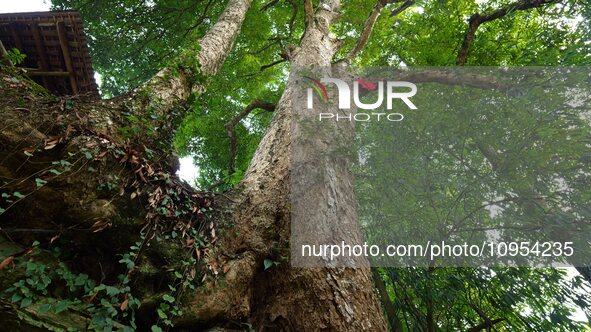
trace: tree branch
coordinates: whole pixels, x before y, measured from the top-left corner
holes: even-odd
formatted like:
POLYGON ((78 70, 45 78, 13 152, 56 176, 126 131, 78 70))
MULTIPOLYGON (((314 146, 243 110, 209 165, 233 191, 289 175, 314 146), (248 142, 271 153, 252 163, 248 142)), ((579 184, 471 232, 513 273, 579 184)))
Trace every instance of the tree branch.
POLYGON ((0 64, 4 64, 9 66, 13 66, 13 65, 11 61, 8 57, 8 53, 1 41, 0 42, 0 64))
POLYGON ((230 52, 238 35, 247 12, 251 4, 252 0, 230 0, 217 21, 206 33, 199 41, 200 49, 197 56, 202 74, 209 75, 215 75, 230 52))
POLYGON ((458 53, 456 64, 462 66, 466 63, 470 48, 474 40, 475 34, 479 27, 484 23, 498 19, 518 10, 526 10, 561 1, 562 0, 519 0, 515 2, 488 13, 482 14, 476 13, 469 18, 469 25, 466 31, 462 45, 458 53))
MULTIPOLYGON (((240 31, 247 12, 253 0, 230 0, 216 22, 198 42, 200 51, 180 55, 178 63, 193 63, 195 59, 190 59, 195 57, 199 66, 200 75, 207 76, 215 75, 228 56, 240 31)), ((199 94, 206 90, 201 82, 194 83, 196 73, 191 70, 177 70, 174 65, 162 69, 147 82, 134 91, 135 95, 148 93, 165 109, 170 108, 179 102, 185 102, 194 91, 199 94)))
MULTIPOLYGON (((366 45, 373 31, 374 26, 382 11, 382 10, 387 4, 401 2, 401 0, 379 0, 372 9, 368 17, 365 22, 360 36, 356 43, 343 59, 342 58, 339 62, 343 61, 347 63, 351 63, 352 61, 360 52, 366 45)), ((399 7, 393 10, 392 16, 396 15, 403 11, 407 8, 414 4, 414 0, 407 0, 399 7)))
POLYGON ((287 59, 281 59, 277 60, 272 62, 272 63, 264 65, 260 67, 260 71, 264 71, 264 70, 272 67, 276 65, 287 61, 287 59))
POLYGON ((487 314, 475 303, 474 302, 470 296, 469 302, 470 300, 470 307, 474 310, 475 310, 478 315, 484 322, 475 326, 472 327, 466 330, 466 332, 477 332, 482 330, 489 329, 499 322, 504 321, 504 319, 503 318, 499 318, 491 320, 487 314))
POLYGON ((392 332, 399 332, 403 331, 402 324, 398 317, 396 309, 389 296, 387 290, 386 285, 383 280, 382 277, 376 268, 371 268, 372 276, 383 306, 385 310, 387 320, 390 325, 392 332))
POLYGON ((267 10, 271 7, 278 3, 280 1, 278 0, 273 0, 269 2, 262 7, 261 7, 260 11, 263 12, 267 10))
POLYGON ((432 276, 435 269, 431 266, 426 270, 427 276, 427 280, 428 284, 426 288, 425 301, 427 312, 426 311, 427 332, 435 332, 437 328, 436 328, 434 303, 433 299, 432 288, 433 288, 432 281, 432 276))
POLYGON ((235 132, 235 128, 238 123, 254 110, 258 108, 272 113, 275 109, 275 104, 270 103, 262 101, 255 99, 246 107, 238 114, 224 125, 226 129, 230 142, 229 172, 230 175, 235 172, 235 162, 237 146, 237 140, 235 132))
POLYGON ((438 83, 446 85, 460 85, 483 89, 493 89, 502 91, 507 89, 511 86, 499 80, 495 77, 482 74, 466 75, 460 75, 450 70, 443 70, 436 69, 432 70, 427 70, 419 72, 414 72, 402 73, 395 78, 399 80, 404 80, 416 83, 425 83, 427 82, 438 83))
POLYGON ((381 1, 377 1, 365 22, 363 29, 359 38, 356 43, 353 47, 341 61, 346 61, 344 62, 350 63, 365 46, 366 45, 373 30, 373 28, 383 9, 386 3, 380 0, 381 1))
POLYGON ((480 324, 470 328, 465 331, 467 332, 476 332, 491 328, 491 327, 500 322, 504 321, 504 319, 502 318, 497 318, 499 319, 489 320, 488 320, 480 324))
POLYGON ((298 2, 297 4, 296 0, 288 0, 292 5, 293 8, 292 15, 290 18, 288 26, 289 26, 289 36, 290 40, 293 35, 293 31, 295 20, 297 16, 299 9, 298 2))
POLYGON ((414 0, 408 0, 404 2, 400 7, 393 9, 390 15, 392 17, 396 16, 401 13, 405 10, 416 3, 415 2, 414 0))
POLYGON ((314 18, 314 12, 312 0, 304 0, 305 21, 305 23, 306 28, 313 22, 314 18))

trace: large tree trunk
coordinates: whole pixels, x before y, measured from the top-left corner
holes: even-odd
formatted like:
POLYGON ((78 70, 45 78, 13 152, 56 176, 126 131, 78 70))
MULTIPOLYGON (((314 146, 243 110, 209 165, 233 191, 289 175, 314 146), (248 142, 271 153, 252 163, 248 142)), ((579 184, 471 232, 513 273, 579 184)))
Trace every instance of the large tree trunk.
MULTIPOLYGON (((140 228, 149 229, 148 238, 159 232, 174 229, 185 232, 185 224, 192 226, 193 217, 168 215, 157 216, 153 202, 161 203, 158 192, 173 189, 185 197, 192 197, 195 209, 211 204, 206 194, 195 192, 170 175, 174 170, 170 141, 174 133, 174 124, 184 113, 184 103, 191 93, 204 93, 207 82, 194 80, 198 71, 199 77, 215 75, 232 47, 251 0, 230 0, 219 20, 199 42, 200 47, 194 58, 187 52, 177 67, 164 69, 134 93, 109 101, 75 99, 68 101, 31 94, 29 84, 12 80, 5 72, 2 78, 2 93, 8 97, 1 102, 2 118, 0 176, 5 179, 2 191, 18 191, 27 195, 0 215, 1 227, 16 241, 26 244, 37 238, 44 244, 52 243, 57 234, 75 250, 75 269, 88 273, 98 280, 111 279, 117 274, 117 256, 136 240, 140 228), (158 128, 155 135, 146 135, 142 126, 132 137, 121 136, 120 127, 132 127, 139 117, 143 121, 152 107, 147 127, 158 128), (54 161, 69 160, 73 166, 56 176, 50 176, 46 171, 54 161), (116 187, 107 192, 96 189, 110 182, 116 187), (41 177, 49 182, 39 187, 35 179, 41 177), (33 158, 23 154, 23 149, 32 152, 33 158), (157 156, 145 157, 153 150, 157 156)), ((217 205, 230 205, 233 213, 218 213, 215 228, 220 229, 215 246, 208 248, 209 261, 224 262, 224 271, 188 295, 184 313, 176 322, 179 327, 198 328, 217 326, 236 327, 242 322, 251 324, 259 330, 307 331, 312 330, 349 330, 386 331, 386 325, 368 268, 292 268, 288 261, 282 261, 279 266, 265 271, 262 264, 266 257, 279 261, 289 247, 290 227, 290 174, 292 98, 295 82, 289 81, 277 106, 273 120, 256 153, 242 183, 230 195, 231 200, 217 205)), ((325 0, 308 18, 306 31, 299 46, 290 55, 291 64, 301 66, 329 66, 337 49, 337 42, 328 36, 329 28, 339 10, 339 0, 325 0)), ((144 253, 141 264, 161 270, 150 275, 137 270, 130 276, 143 285, 156 285, 169 278, 172 252, 182 250, 154 243, 144 253)), ((139 295, 145 297, 143 308, 138 312, 140 323, 151 324, 153 317, 150 296, 162 290, 152 286, 139 295)), ((324 171, 331 172, 331 163, 323 163, 324 171)))
MULTIPOLYGON (((236 236, 227 238, 224 246, 241 255, 234 263, 241 272, 235 283, 230 282, 224 291, 229 298, 237 293, 241 294, 239 303, 230 302, 216 308, 222 317, 231 310, 231 306, 254 318, 257 325, 273 329, 298 331, 321 330, 359 330, 382 331, 387 329, 379 302, 374 289, 369 268, 352 269, 348 268, 335 269, 321 268, 291 268, 287 262, 267 272, 262 271, 264 258, 269 257, 279 260, 275 250, 289 248, 290 224, 290 186, 292 106, 295 82, 290 79, 276 107, 273 120, 258 148, 242 183, 242 190, 234 219, 236 236), (250 289, 244 290, 245 275, 251 276, 250 289)), ((322 1, 313 20, 308 26, 299 46, 291 51, 290 61, 293 66, 320 66, 329 67, 339 44, 328 35, 329 27, 339 10, 339 1, 322 1)), ((323 172, 328 174, 336 165, 325 162, 323 172)), ((211 307, 204 309, 197 299, 194 311, 205 310, 210 311, 211 307)), ((320 204, 328 205, 326 200, 320 204)))

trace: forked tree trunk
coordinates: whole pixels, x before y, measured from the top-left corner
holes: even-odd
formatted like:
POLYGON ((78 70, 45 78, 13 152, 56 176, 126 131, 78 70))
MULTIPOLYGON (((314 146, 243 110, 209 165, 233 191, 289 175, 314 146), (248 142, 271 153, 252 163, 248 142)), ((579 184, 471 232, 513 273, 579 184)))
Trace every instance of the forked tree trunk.
MULTIPOLYGON (((370 268, 353 269, 349 268, 330 269, 326 268, 293 268, 286 262, 266 272, 262 271, 264 258, 269 257, 279 261, 277 252, 289 247, 291 206, 290 201, 291 132, 295 81, 289 80, 274 113, 274 117, 253 158, 242 183, 241 199, 234 217, 238 236, 226 239, 225 246, 243 254, 236 264, 243 273, 254 278, 251 284, 252 290, 241 293, 252 298, 246 305, 234 307, 246 310, 244 314, 255 318, 257 325, 274 329, 297 331, 332 330, 341 331, 383 331, 387 329, 382 310, 373 285, 370 268)), ((312 23, 308 25, 300 44, 290 55, 291 66, 318 66, 329 67, 338 46, 337 41, 329 37, 329 28, 339 11, 340 2, 336 0, 321 1, 312 23)), ((334 173, 337 166, 324 161, 322 173, 334 173)), ((329 201, 323 200, 322 189, 314 192, 322 204, 327 205, 329 201)), ((232 283, 227 294, 231 296, 232 283)), ((238 281, 237 287, 244 286, 238 281)), ((324 190, 328 190, 329 183, 324 190)))
MULTIPOLYGON (((248 322, 261 330, 307 331, 322 330, 349 331, 386 331, 386 325, 369 269, 292 268, 285 260, 277 267, 264 271, 263 264, 265 257, 277 260, 288 255, 290 228, 290 157, 292 102, 295 82, 289 81, 277 106, 273 120, 260 144, 242 183, 230 194, 235 202, 230 225, 219 236, 218 244, 225 256, 232 257, 221 280, 211 280, 191 294, 183 316, 176 320, 179 327, 235 326, 235 322, 248 322)), ((195 68, 188 53, 176 69, 164 69, 135 93, 109 101, 76 100, 73 109, 66 109, 62 101, 38 96, 26 99, 24 107, 15 108, 13 103, 29 92, 26 86, 14 82, 2 85, 3 94, 8 96, 2 107, 0 142, 1 151, 0 177, 16 179, 38 172, 41 166, 29 163, 21 150, 31 147, 38 147, 34 157, 45 166, 52 161, 68 158, 68 153, 103 144, 117 146, 126 142, 117 128, 130 124, 123 112, 144 117, 148 105, 157 105, 151 124, 160 128, 156 136, 140 135, 131 139, 127 153, 132 160, 145 143, 152 150, 166 154, 174 131, 171 124, 183 115, 184 103, 191 93, 204 93, 207 82, 193 80, 195 68), (51 142, 57 137, 56 148, 51 142)), ((145 203, 134 200, 127 189, 148 164, 138 164, 128 160, 106 159, 97 162, 81 160, 82 166, 51 181, 40 189, 35 189, 34 176, 14 185, 10 190, 32 193, 0 217, 3 228, 51 228, 93 227, 102 220, 111 221, 105 231, 72 237, 73 245, 82 250, 79 256, 85 260, 77 267, 84 271, 92 271, 105 260, 116 261, 116 249, 128 248, 133 234, 121 235, 136 231, 146 214, 145 203), (129 182, 121 184, 121 194, 108 200, 98 191, 99 179, 109 178, 110 174, 119 174, 129 182), (99 171, 88 172, 89 163, 99 171), (132 170, 125 168, 132 163, 132 170)), ((231 49, 251 1, 247 0, 230 0, 219 20, 199 42, 200 48, 196 56, 201 73, 207 76, 215 75, 231 49)), ((324 0, 308 24, 300 45, 289 56, 293 66, 329 66, 337 49, 337 42, 329 37, 329 28, 338 12, 340 3, 336 0, 324 0)), ((25 242, 35 239, 34 235, 19 237, 25 242)), ((324 172, 331 172, 332 165, 324 163, 324 172)), ((100 269, 100 275, 114 272, 100 269)))

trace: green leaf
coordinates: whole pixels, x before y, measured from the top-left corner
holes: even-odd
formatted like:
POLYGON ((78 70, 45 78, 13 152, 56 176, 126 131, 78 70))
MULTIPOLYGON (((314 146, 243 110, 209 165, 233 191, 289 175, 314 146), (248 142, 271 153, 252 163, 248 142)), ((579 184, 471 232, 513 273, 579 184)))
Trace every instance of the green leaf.
POLYGON ((29 271, 34 271, 36 270, 38 266, 35 262, 31 261, 28 261, 26 264, 26 270, 29 271))
POLYGON ((15 293, 14 293, 11 298, 11 301, 16 303, 17 302, 18 302, 23 299, 23 296, 19 295, 21 294, 15 293))
POLYGON ((171 303, 175 302, 175 298, 172 296, 168 294, 166 294, 162 296, 163 300, 168 302, 171 303))
POLYGON ((63 300, 59 302, 53 308, 55 313, 59 313, 62 312, 68 308, 70 303, 66 300, 63 300))
POLYGON ((79 274, 74 281, 74 284, 78 286, 84 285, 88 279, 88 276, 85 274, 79 274))
POLYGON ((264 270, 266 270, 273 266, 276 263, 272 260, 267 258, 267 259, 264 260, 264 270))
POLYGON ((162 310, 161 309, 157 309, 158 316, 162 319, 167 319, 168 317, 166 313, 162 310))
POLYGON ((25 308, 32 304, 32 298, 28 297, 24 298, 23 298, 20 305, 20 308, 25 308))
POLYGON ((111 286, 106 286, 106 291, 107 295, 111 296, 118 295, 120 292, 119 288, 111 286))
POLYGON ((44 185, 48 182, 40 178, 36 178, 35 180, 37 188, 44 186, 44 185))
POLYGON ((153 325, 151 328, 151 331, 154 332, 163 332, 163 330, 159 327, 157 325, 153 325))
POLYGON ((40 313, 45 313, 49 311, 52 307, 52 305, 48 303, 43 303, 45 304, 40 305, 38 310, 39 310, 40 313))

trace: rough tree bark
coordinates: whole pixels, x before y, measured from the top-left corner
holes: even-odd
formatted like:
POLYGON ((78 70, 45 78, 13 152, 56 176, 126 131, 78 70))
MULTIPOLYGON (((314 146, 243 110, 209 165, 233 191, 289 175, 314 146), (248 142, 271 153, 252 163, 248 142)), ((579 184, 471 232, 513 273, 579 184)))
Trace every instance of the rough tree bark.
MULTIPOLYGON (((203 77, 215 75, 232 47, 250 4, 251 0, 230 0, 219 20, 199 42, 197 53, 186 52, 177 67, 163 69, 151 80, 131 94, 108 101, 86 100, 82 98, 64 99, 33 93, 30 84, 14 80, 4 72, 0 88, 6 97, 0 104, 2 111, 0 142, 1 155, 0 170, 3 191, 18 191, 26 194, 0 216, 3 232, 15 241, 27 244, 38 238, 45 244, 53 242, 56 236, 66 239, 76 254, 73 260, 78 271, 86 272, 98 280, 108 280, 116 275, 117 254, 129 246, 138 230, 154 220, 149 207, 155 199, 157 191, 173 188, 189 197, 196 197, 195 206, 206 204, 202 195, 191 190, 174 177, 170 145, 175 122, 184 115, 185 102, 191 93, 204 93, 206 85, 203 77), (39 186, 35 176, 46 173, 54 161, 71 160, 71 167, 60 175, 45 177, 47 185, 39 186), (129 138, 119 130, 149 113, 151 118, 129 138), (119 181, 116 195, 102 194, 97 188, 109 181, 119 181), (158 128, 155 135, 143 134, 147 127, 158 128), (70 157, 81 151, 91 158, 70 157), (143 156, 154 151, 156 156, 148 158, 143 156)), ((276 268, 264 271, 263 260, 268 257, 278 259, 289 246, 290 224, 290 140, 291 99, 295 83, 290 81, 276 107, 273 120, 260 144, 242 183, 230 194, 233 212, 216 221, 221 229, 215 245, 218 250, 211 254, 223 259, 225 268, 218 278, 208 278, 204 285, 188 295, 184 314, 176 322, 179 328, 200 329, 208 327, 239 327, 241 322, 247 322, 260 330, 306 331, 311 330, 351 330, 386 331, 386 325, 369 269, 297 269, 284 262, 276 268)), ((329 28, 339 12, 339 0, 323 0, 314 13, 312 1, 305 1, 306 29, 299 45, 288 56, 294 66, 329 66, 339 46, 337 41, 329 37, 329 28)), ((160 249, 156 245, 146 250, 144 265, 149 265, 160 272, 149 274, 132 274, 141 285, 156 284, 165 277, 170 248, 160 249)), ((14 314, 15 306, 5 305, 1 311, 19 320, 23 313, 14 314)), ((149 324, 153 313, 140 309, 138 319, 149 324)), ((148 297, 158 291, 156 286, 145 287, 142 295, 148 297)), ((181 217, 166 216, 177 228, 184 223, 181 217)), ((143 308, 150 308, 151 302, 146 298, 143 308)), ((160 224, 153 229, 168 227, 160 224)))
MULTIPOLYGON (((370 269, 296 269, 284 266, 274 273, 263 274, 258 277, 262 281, 254 288, 255 301, 260 303, 255 309, 255 317, 269 325, 298 331, 323 329, 336 330, 385 330, 386 326, 379 302, 372 286, 370 269), (287 293, 276 291, 285 288, 287 293)), ((295 82, 289 81, 277 106, 274 118, 253 159, 244 179, 244 200, 250 207, 240 212, 240 220, 249 220, 247 227, 262 229, 276 228, 280 232, 276 234, 258 233, 256 237, 247 239, 244 246, 260 250, 260 254, 269 253, 269 244, 277 243, 280 247, 288 243, 290 214, 289 206, 290 192, 289 166, 291 154, 290 147, 292 106, 295 82)), ((308 10, 308 24, 299 46, 292 51, 290 58, 291 66, 330 66, 339 42, 329 37, 329 28, 339 11, 340 1, 321 1, 314 15, 308 10)), ((323 163, 324 172, 329 173, 339 166, 323 163)))

